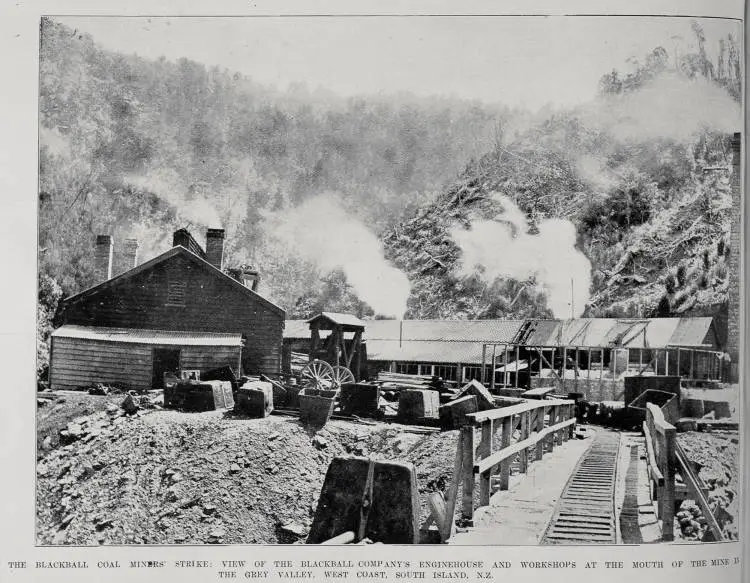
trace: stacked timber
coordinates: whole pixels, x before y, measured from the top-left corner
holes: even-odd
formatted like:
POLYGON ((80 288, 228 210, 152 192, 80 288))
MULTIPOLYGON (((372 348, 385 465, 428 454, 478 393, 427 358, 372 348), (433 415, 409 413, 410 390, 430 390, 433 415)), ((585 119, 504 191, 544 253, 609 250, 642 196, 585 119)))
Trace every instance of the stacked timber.
POLYGON ((427 375, 413 375, 398 373, 386 372, 380 371, 378 375, 376 382, 381 385, 382 390, 426 389, 439 390, 443 389, 445 383, 440 377, 427 375))

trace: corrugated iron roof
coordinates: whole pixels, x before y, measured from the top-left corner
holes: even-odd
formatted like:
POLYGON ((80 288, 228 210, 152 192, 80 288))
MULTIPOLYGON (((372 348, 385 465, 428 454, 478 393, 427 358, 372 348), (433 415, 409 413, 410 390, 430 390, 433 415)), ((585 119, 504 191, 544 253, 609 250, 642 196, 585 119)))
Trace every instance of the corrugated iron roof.
POLYGON ((674 346, 700 346, 704 344, 709 333, 712 323, 712 318, 708 317, 696 317, 692 318, 680 318, 678 324, 669 340, 669 345, 674 346))
POLYGON ((375 361, 393 361, 431 363, 443 363, 482 364, 482 344, 473 342, 449 341, 414 341, 401 342, 397 340, 367 339, 367 359, 375 361))
POLYGON ((540 320, 532 322, 529 333, 524 343, 530 346, 558 346, 603 347, 621 345, 633 348, 656 347, 663 347, 675 345, 700 345, 707 334, 711 318, 659 318, 637 319, 585 318, 562 320, 540 320), (708 320, 699 324, 682 324, 682 320, 708 320), (676 334, 678 327, 685 331, 676 334))
POLYGON ((477 343, 492 342, 502 343, 514 341, 525 320, 374 320, 366 323, 365 337, 369 340, 375 339, 413 341, 473 342, 477 343))
POLYGON ((195 346, 242 346, 242 339, 241 334, 225 333, 136 329, 101 327, 92 327, 76 325, 64 325, 53 332, 51 337, 68 338, 139 344, 195 346))
POLYGON ((628 347, 657 348, 668 346, 671 338, 680 321, 680 318, 651 318, 646 329, 645 345, 644 342, 643 334, 636 336, 633 340, 627 344, 628 347))
POLYGON ((308 322, 304 320, 285 320, 284 325, 283 338, 300 339, 310 338, 310 330, 308 322))
MULTIPOLYGON (((535 320, 530 323, 529 331, 522 343, 529 346, 558 346, 603 347, 623 344, 632 348, 656 348, 670 346, 702 346, 709 332, 712 318, 708 317, 693 318, 660 318, 638 319, 586 318, 560 320, 535 320)), ((521 320, 374 320, 365 322, 365 338, 369 340, 400 340, 404 342, 423 341, 480 343, 479 349, 481 353, 481 343, 515 343, 525 321, 521 320)), ((284 338, 310 338, 308 322, 300 320, 286 320, 284 338)))

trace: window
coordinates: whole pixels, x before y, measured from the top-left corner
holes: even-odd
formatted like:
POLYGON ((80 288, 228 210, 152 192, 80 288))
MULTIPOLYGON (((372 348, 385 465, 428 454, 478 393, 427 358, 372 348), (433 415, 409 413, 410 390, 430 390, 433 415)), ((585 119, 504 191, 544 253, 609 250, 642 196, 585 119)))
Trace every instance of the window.
POLYGON ((170 281, 168 285, 167 301, 165 305, 172 306, 185 306, 185 297, 187 284, 183 281, 170 281))
POLYGON ((447 381, 457 381, 457 367, 449 365, 434 365, 434 374, 439 377, 447 381))
POLYGON ((402 374, 418 374, 418 365, 414 363, 396 363, 396 372, 402 374))

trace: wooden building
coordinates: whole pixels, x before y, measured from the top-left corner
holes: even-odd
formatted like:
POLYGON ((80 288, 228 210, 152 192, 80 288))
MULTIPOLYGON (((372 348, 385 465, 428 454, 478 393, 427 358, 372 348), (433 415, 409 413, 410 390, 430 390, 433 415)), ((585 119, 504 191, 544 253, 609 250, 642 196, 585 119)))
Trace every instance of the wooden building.
POLYGON ((257 274, 233 270, 234 277, 223 272, 223 230, 209 228, 205 251, 184 228, 175 233, 173 248, 151 260, 111 278, 112 240, 106 236, 97 237, 96 271, 107 280, 63 301, 59 319, 62 327, 53 333, 50 362, 50 384, 53 389, 89 385, 96 382, 117 382, 140 389, 158 386, 162 373, 176 368, 204 370, 229 365, 237 374, 280 373, 282 337, 285 311, 256 292, 257 274))

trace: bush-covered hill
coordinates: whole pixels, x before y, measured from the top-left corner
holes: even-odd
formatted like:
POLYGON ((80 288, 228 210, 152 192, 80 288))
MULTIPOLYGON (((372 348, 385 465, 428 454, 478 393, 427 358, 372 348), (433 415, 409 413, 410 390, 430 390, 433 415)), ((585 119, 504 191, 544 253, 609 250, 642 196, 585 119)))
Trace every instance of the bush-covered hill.
MULTIPOLYGON (((141 256, 150 256, 167 244, 172 226, 226 226, 230 257, 261 264, 266 247, 262 226, 264 213, 288 209, 323 191, 344 193, 348 204, 371 225, 380 230, 450 184, 470 158, 486 150, 497 120, 509 115, 509 109, 458 100, 417 98, 409 95, 364 97, 347 99, 296 90, 280 91, 259 85, 247 76, 184 59, 154 61, 104 50, 89 36, 45 18, 41 28, 40 115, 41 170, 40 193, 42 270, 56 280, 67 295, 91 284, 90 250, 92 233, 113 232, 116 242, 133 235, 141 239, 141 256)), ((285 294, 289 281, 275 282, 270 267, 266 281, 286 308, 297 298, 285 294)))
MULTIPOLYGON (((686 55, 675 65, 663 48, 656 49, 630 74, 611 73, 602 77, 598 99, 588 106, 537 117, 526 130, 504 139, 501 132, 492 150, 468 167, 456 183, 413 217, 394 227, 384 238, 388 256, 409 275, 412 285, 409 316, 424 318, 450 317, 483 318, 551 315, 542 272, 560 259, 561 249, 549 244, 542 257, 528 257, 529 263, 543 265, 524 279, 493 279, 490 259, 472 271, 462 264, 467 254, 454 237, 456 225, 472 229, 481 219, 503 218, 501 200, 511 201, 524 213, 531 236, 550 218, 568 219, 577 229, 576 247, 592 262, 590 294, 583 313, 590 316, 664 316, 685 313, 716 314, 726 300, 730 221, 731 133, 740 129, 738 52, 730 37, 718 64, 710 62, 705 54, 686 55)), ((495 249, 498 269, 517 260, 518 245, 495 249)))
MULTIPOLYGON (((729 220, 729 136, 739 128, 740 54, 736 40, 725 37, 713 62, 704 50, 701 29, 695 26, 698 51, 675 58, 657 47, 629 72, 612 71, 602 77, 596 102, 574 109, 544 110, 536 114, 466 101, 398 95, 345 99, 297 90, 281 91, 259 85, 243 75, 190 61, 149 60, 102 50, 91 37, 46 18, 42 23, 40 52, 39 363, 43 373, 51 318, 59 298, 94 284, 91 246, 97 233, 111 233, 117 243, 134 236, 141 242, 140 257, 146 260, 169 248, 172 230, 186 225, 200 235, 206 226, 225 226, 229 263, 251 263, 262 271, 262 291, 283 306, 292 318, 323 309, 379 315, 362 291, 368 289, 367 273, 354 274, 346 262, 357 260, 357 247, 348 241, 326 240, 320 249, 346 251, 340 270, 331 256, 325 265, 277 237, 280 223, 293 214, 298 221, 286 233, 305 228, 307 204, 318 199, 343 207, 345 225, 318 221, 316 237, 346 232, 367 244, 368 257, 379 255, 381 242, 387 260, 407 274, 408 318, 479 318, 559 315, 568 290, 562 253, 578 265, 570 293, 576 311, 591 315, 663 315, 699 311, 711 313, 726 299, 729 220), (468 243, 483 230, 491 236, 481 254, 468 243), (558 245, 556 234, 574 238, 558 245), (592 263, 581 275, 580 259, 592 263), (466 264, 479 256, 483 265, 466 264)), ((389 265, 379 265, 378 273, 388 274, 389 265)))

